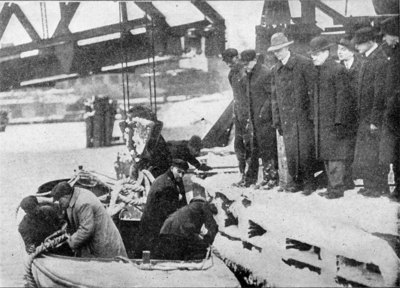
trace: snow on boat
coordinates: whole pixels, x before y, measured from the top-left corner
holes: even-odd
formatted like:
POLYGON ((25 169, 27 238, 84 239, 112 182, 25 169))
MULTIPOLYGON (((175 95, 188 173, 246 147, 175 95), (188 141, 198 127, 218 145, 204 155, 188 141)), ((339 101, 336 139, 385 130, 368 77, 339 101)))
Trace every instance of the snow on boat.
MULTIPOLYGON (((42 253, 29 262, 30 273, 26 279, 30 279, 35 283, 30 283, 31 286, 44 287, 240 287, 238 280, 221 259, 217 258, 211 248, 206 258, 202 260, 185 261, 148 259, 130 259, 123 257, 118 257, 114 259, 82 258, 59 255, 49 252, 42 253)), ((136 230, 140 221, 141 213, 140 209, 122 209, 113 218, 119 228, 127 250, 128 256, 133 255, 133 244, 136 230)), ((85 176, 74 184, 92 191, 104 203, 110 201, 112 189, 110 178, 98 177, 101 175, 84 172, 85 176)), ((37 193, 45 197, 57 183, 71 179, 60 179, 45 183, 39 187, 37 193)))

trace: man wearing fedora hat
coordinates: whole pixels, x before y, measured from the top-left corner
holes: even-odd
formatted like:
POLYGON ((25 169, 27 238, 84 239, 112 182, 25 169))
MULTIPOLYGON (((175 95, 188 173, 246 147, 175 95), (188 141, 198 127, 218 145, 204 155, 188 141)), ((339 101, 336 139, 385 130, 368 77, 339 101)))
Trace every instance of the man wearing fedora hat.
POLYGON ((249 141, 245 140, 249 138, 246 128, 246 126, 249 120, 249 112, 248 101, 246 96, 245 85, 243 81, 245 74, 243 65, 239 59, 239 54, 237 50, 233 48, 227 48, 222 54, 222 60, 230 67, 230 71, 227 77, 232 88, 234 105, 233 110, 233 116, 235 127, 235 131, 234 148, 236 156, 238 160, 239 171, 242 175, 240 182, 233 184, 241 187, 245 182, 245 176, 246 162, 250 155, 249 141))
POLYGON ((142 251, 147 250, 154 252, 158 242, 158 237, 160 229, 167 217, 181 207, 187 204, 186 199, 185 191, 182 179, 189 167, 186 161, 179 159, 173 159, 170 167, 167 172, 157 177, 151 186, 143 212, 138 233, 138 238, 135 244, 135 257, 142 257, 142 251))
POLYGON ((279 62, 273 67, 272 86, 272 103, 273 125, 283 137, 289 174, 292 178, 293 183, 287 183, 284 189, 289 192, 296 192, 302 190, 308 195, 315 190, 315 186, 313 177, 314 153, 313 129, 312 114, 312 105, 310 99, 311 92, 313 87, 312 76, 314 68, 309 58, 290 52, 289 47, 294 41, 289 41, 285 35, 279 32, 271 36, 271 45, 267 50, 273 53, 279 62))
POLYGON ((351 104, 353 95, 350 94, 350 89, 348 76, 344 67, 333 60, 330 56, 330 47, 333 46, 324 36, 319 36, 312 39, 310 43, 311 49, 309 53, 315 66, 317 71, 314 91, 314 122, 316 149, 316 157, 325 162, 325 170, 328 177, 328 187, 326 192, 320 194, 329 199, 342 197, 346 188, 345 181, 345 176, 348 175, 348 163, 353 155, 352 142, 352 131, 355 120, 355 106, 351 104))
POLYGON ((393 146, 393 161, 392 159, 394 176, 396 187, 391 196, 395 201, 400 201, 400 121, 400 50, 399 37, 400 33, 399 22, 400 20, 398 16, 394 16, 384 20, 381 24, 381 31, 383 35, 383 39, 390 48, 390 55, 386 81, 387 93, 387 105, 384 117, 384 122, 387 126, 389 131, 393 134, 394 145, 393 146))
POLYGON ((272 126, 271 95, 271 78, 272 74, 270 70, 257 59, 256 51, 252 49, 241 51, 240 58, 243 63, 246 74, 243 80, 246 86, 246 95, 249 105, 248 116, 249 114, 249 128, 251 135, 250 144, 251 142, 251 151, 248 169, 245 174, 245 181, 244 186, 247 187, 257 182, 258 178, 259 158, 261 158, 263 165, 263 180, 256 186, 261 187, 267 190, 270 189, 278 184, 278 177, 277 144, 276 133, 272 126))
MULTIPOLYGON (((340 39, 338 43, 337 52, 338 58, 340 62, 346 69, 348 74, 351 91, 350 90, 351 98, 352 102, 350 103, 353 107, 354 111, 356 110, 356 93, 358 85, 358 75, 361 68, 362 62, 362 58, 358 54, 355 47, 350 35, 346 35, 340 39)), ((348 174, 345 175, 345 181, 346 189, 354 189, 355 185, 354 184, 352 172, 352 166, 354 159, 354 152, 356 140, 356 134, 358 126, 358 120, 351 125, 348 126, 349 130, 349 136, 352 135, 351 146, 352 150, 349 161, 346 161, 346 165, 348 166, 346 170, 348 174)))
POLYGON ((388 181, 389 163, 389 154, 385 152, 389 147, 385 148, 387 141, 385 133, 382 133, 384 112, 385 112, 386 93, 385 80, 387 68, 387 58, 381 46, 376 43, 376 39, 375 30, 371 27, 365 27, 356 31, 353 41, 357 50, 364 55, 364 61, 359 72, 358 80, 357 99, 357 109, 359 121, 353 167, 353 172, 356 179, 363 179, 364 188, 360 189, 359 193, 368 197, 378 197, 389 193, 388 181))

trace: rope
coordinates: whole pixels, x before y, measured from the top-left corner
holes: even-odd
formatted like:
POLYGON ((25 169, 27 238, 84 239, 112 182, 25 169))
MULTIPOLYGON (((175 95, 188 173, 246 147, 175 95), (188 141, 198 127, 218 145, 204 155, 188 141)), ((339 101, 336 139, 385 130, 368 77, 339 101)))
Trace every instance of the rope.
POLYGON ((47 17, 47 13, 46 2, 40 2, 41 17, 42 31, 43 35, 43 39, 45 39, 49 38, 48 25, 47 17))
MULTIPOLYGON (((38 287, 33 276, 32 272, 32 268, 33 262, 37 256, 53 248, 55 248, 59 246, 65 242, 67 238, 67 236, 65 233, 51 240, 49 239, 44 241, 40 246, 36 247, 36 249, 34 253, 30 254, 27 262, 25 265, 25 273, 24 278, 26 281, 25 287, 33 288, 37 288, 38 287)), ((57 232, 61 233, 62 228, 61 230, 60 230, 54 233, 56 234, 57 232)))
POLYGON ((154 98, 154 111, 156 118, 157 116, 157 101, 156 97, 157 97, 156 91, 156 87, 155 62, 155 54, 154 29, 154 23, 153 18, 151 19, 152 31, 151 35, 152 39, 152 46, 151 44, 152 51, 152 55, 153 63, 152 61, 153 79, 154 98))
POLYGON ((123 44, 122 44, 124 32, 122 22, 122 4, 120 1, 119 6, 119 20, 121 35, 120 40, 120 44, 121 64, 121 72, 123 96, 123 103, 125 116, 127 111, 126 106, 126 101, 125 86, 125 82, 124 64, 124 55, 123 44))
MULTIPOLYGON (((149 84, 150 107, 153 112, 152 93, 152 85, 150 65, 150 50, 147 50, 148 66, 148 76, 149 84)), ((149 33, 148 26, 148 21, 147 11, 145 15, 146 19, 146 33, 149 33)))

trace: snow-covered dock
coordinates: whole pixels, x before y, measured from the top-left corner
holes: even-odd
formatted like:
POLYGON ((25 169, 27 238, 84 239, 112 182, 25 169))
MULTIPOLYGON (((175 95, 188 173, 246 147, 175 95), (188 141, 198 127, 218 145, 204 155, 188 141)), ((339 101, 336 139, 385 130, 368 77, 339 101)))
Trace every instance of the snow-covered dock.
MULTIPOLYGON (((291 286, 302 287, 366 286, 371 287, 397 286, 399 282, 399 217, 400 205, 386 198, 367 198, 356 193, 359 188, 345 192, 344 198, 329 200, 318 195, 318 191, 307 197, 300 193, 278 192, 277 188, 268 191, 249 188, 238 188, 230 185, 239 180, 239 174, 221 173, 203 180, 195 177, 191 178, 202 191, 212 198, 219 210, 217 217, 220 233, 213 244, 223 258, 232 268, 248 271, 247 284, 260 284, 268 286, 287 287, 291 286), (249 232, 254 229, 266 232, 262 235, 249 237, 249 232)), ((222 166, 224 157, 213 156, 207 161, 214 166, 222 166)))

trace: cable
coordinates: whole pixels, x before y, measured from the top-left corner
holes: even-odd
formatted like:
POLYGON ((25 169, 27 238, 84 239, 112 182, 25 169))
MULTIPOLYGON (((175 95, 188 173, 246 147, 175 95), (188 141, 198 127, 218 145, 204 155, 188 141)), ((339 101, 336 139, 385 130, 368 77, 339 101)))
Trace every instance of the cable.
MULTIPOLYGON (((148 66, 148 76, 149 84, 150 107, 153 112, 152 93, 152 82, 151 78, 150 63, 150 51, 148 50, 147 49, 148 66)), ((145 15, 146 19, 146 33, 149 33, 148 26, 148 18, 147 11, 145 15)))
POLYGON ((124 61, 123 44, 122 44, 124 32, 122 24, 122 4, 120 1, 119 6, 119 20, 121 35, 120 40, 120 44, 121 62, 121 72, 123 96, 123 102, 125 116, 127 111, 126 107, 126 103, 125 84, 124 65, 124 61))

